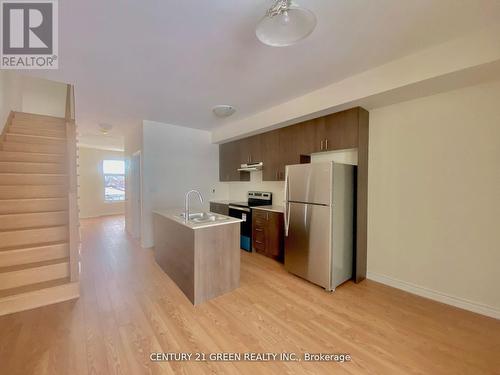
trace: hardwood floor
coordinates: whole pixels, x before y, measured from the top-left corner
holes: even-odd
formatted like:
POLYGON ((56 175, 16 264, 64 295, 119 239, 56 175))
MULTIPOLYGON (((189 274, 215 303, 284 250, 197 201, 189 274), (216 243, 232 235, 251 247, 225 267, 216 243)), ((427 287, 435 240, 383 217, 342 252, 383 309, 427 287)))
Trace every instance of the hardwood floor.
POLYGON ((367 280, 357 285, 348 282, 331 294, 287 273, 277 262, 258 254, 242 253, 241 288, 195 308, 154 262, 151 251, 142 249, 124 233, 123 217, 109 217, 101 219, 82 220, 82 256, 81 299, 0 317, 0 373, 5 374, 222 374, 329 374, 336 373, 359 374, 500 374, 500 322, 495 320, 431 301, 367 280), (352 355, 352 361, 344 363, 268 362, 150 362, 150 352, 343 352, 352 355))

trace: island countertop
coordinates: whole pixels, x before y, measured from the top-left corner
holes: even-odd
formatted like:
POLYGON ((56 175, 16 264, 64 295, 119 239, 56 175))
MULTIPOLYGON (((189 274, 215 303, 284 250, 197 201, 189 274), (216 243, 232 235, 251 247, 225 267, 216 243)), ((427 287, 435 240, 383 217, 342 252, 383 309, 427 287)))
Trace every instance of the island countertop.
MULTIPOLYGON (((157 214, 169 219, 176 221, 181 224, 189 228, 194 229, 199 229, 206 228, 214 226, 224 225, 242 222, 243 220, 236 218, 220 214, 210 213, 216 216, 224 219, 211 222, 196 222, 190 221, 186 222, 180 215, 185 211, 179 208, 174 208, 172 209, 162 209, 154 210, 153 213, 157 214)), ((195 213, 194 211, 190 213, 195 213)))
POLYGON ((177 285, 192 303, 196 305, 233 290, 239 287, 240 275, 240 220, 221 215, 223 220, 209 223, 187 223, 179 215, 184 211, 180 209, 167 210, 156 210, 153 215, 154 229, 154 256, 157 263, 160 267, 177 285))

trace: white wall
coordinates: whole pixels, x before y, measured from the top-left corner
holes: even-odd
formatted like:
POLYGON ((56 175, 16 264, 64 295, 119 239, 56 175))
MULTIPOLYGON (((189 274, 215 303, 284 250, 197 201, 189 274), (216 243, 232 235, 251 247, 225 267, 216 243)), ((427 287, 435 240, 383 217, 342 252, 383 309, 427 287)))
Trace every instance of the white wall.
POLYGON ((3 129, 6 120, 10 111, 21 111, 31 113, 61 117, 65 117, 66 97, 66 84, 22 75, 17 72, 8 71, 0 71, 0 134, 3 129))
POLYGON ((339 163, 354 165, 358 165, 358 153, 357 148, 353 149, 348 149, 317 153, 311 155, 311 163, 319 162, 332 161, 339 163))
POLYGON ((80 217, 84 218, 122 214, 125 212, 125 202, 106 202, 104 198, 104 178, 102 168, 102 160, 123 160, 125 155, 121 152, 79 147, 79 167, 78 171, 79 175, 79 199, 80 217))
POLYGON ((138 151, 142 151, 143 145, 143 128, 142 124, 137 124, 137 126, 133 127, 125 134, 124 139, 124 153, 126 168, 126 190, 125 213, 125 228, 128 233, 132 235, 133 230, 135 223, 133 223, 132 206, 132 200, 136 198, 131 196, 131 191, 128 187, 131 185, 130 178, 130 162, 132 154, 138 151))
POLYGON ((22 102, 21 85, 19 82, 20 76, 15 74, 12 72, 0 71, 0 134, 2 131, 9 114, 11 110, 14 111, 20 111, 22 108, 22 102))
POLYGON ((23 76, 21 81, 22 83, 22 111, 25 112, 60 117, 65 117, 67 88, 67 84, 48 80, 25 76, 23 76))
POLYGON ((494 82, 427 97, 370 111, 368 218, 368 277, 432 298, 500 318, 500 153, 500 82, 494 82))
MULTIPOLYGON (((208 210, 208 202, 212 199, 225 199, 227 193, 219 182, 218 145, 210 144, 210 132, 148 121, 143 122, 143 171, 143 226, 142 243, 144 247, 153 246, 152 210, 166 208, 183 208, 185 193, 191 189, 197 189, 203 194, 205 201, 203 209, 208 210)), ((192 206, 194 210, 201 208, 198 202, 192 197, 192 206)))

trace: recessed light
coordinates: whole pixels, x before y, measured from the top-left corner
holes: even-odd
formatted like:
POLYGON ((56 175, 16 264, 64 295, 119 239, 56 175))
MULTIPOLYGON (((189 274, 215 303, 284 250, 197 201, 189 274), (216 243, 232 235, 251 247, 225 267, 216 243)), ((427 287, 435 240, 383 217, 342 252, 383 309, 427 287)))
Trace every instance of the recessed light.
POLYGON ((228 117, 235 113, 236 109, 233 106, 229 105, 217 105, 212 108, 213 113, 218 117, 223 118, 228 117))

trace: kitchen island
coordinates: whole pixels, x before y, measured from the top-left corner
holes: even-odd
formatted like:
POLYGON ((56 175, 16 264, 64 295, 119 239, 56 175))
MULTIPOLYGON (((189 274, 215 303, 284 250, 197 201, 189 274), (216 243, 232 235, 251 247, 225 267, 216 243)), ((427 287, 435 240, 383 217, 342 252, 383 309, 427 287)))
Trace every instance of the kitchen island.
POLYGON ((193 304, 196 305, 238 288, 240 280, 240 219, 217 214, 193 214, 187 222, 182 216, 182 210, 178 209, 171 210, 160 210, 154 211, 154 237, 155 241, 154 252, 155 260, 162 269, 177 285, 193 304))

